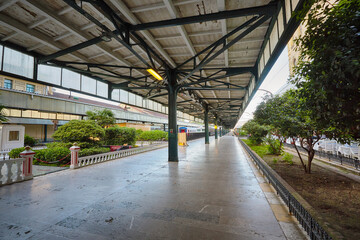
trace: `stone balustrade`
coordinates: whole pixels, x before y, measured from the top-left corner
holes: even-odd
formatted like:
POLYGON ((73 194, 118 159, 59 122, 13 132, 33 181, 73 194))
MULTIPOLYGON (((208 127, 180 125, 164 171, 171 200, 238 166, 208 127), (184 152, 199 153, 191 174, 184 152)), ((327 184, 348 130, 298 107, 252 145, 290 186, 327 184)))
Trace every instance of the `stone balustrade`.
POLYGON ((145 147, 141 147, 124 150, 117 151, 100 154, 87 156, 78 158, 78 152, 80 148, 76 146, 69 149, 72 151, 71 157, 72 156, 71 162, 72 164, 69 168, 74 169, 91 165, 116 159, 133 155, 145 152, 164 147, 166 145, 164 144, 157 144, 156 146, 152 145, 145 147))
POLYGON ((22 173, 22 168, 23 162, 26 160, 23 158, 19 158, 15 159, 7 160, 0 161, 0 186, 13 183, 16 182, 22 181, 24 180, 24 176, 22 173))

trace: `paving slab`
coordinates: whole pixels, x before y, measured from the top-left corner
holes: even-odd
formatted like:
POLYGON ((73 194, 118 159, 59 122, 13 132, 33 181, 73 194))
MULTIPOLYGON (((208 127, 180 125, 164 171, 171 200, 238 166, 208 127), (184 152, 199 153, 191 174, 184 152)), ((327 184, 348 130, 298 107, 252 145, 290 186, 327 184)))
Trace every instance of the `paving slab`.
POLYGON ((190 141, 188 147, 179 147, 179 163, 167 162, 167 148, 156 150, 74 170, 66 170, 36 177, 32 180, 6 186, 0 187, 0 239, 286 239, 285 235, 237 139, 231 136, 224 136, 217 140, 212 137, 209 145, 204 145, 204 139, 190 141))

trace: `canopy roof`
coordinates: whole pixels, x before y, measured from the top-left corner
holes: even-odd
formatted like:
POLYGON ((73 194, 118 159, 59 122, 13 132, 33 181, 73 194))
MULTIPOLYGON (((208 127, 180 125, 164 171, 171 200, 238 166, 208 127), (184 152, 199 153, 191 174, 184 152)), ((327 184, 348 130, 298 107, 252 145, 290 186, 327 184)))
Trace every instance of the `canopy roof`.
POLYGON ((25 49, 36 57, 38 63, 56 65, 101 78, 109 84, 109 89, 122 88, 167 105, 167 73, 169 69, 176 69, 179 88, 178 101, 178 109, 197 117, 203 117, 203 107, 207 106, 210 112, 225 125, 234 126, 249 101, 298 24, 291 16, 292 11, 301 6, 302 1, 296 0, 279 1, 261 0, 139 0, 91 0, 87 1, 61 0, 5 0, 0 5, 0 33, 3 41, 12 43, 25 49), (150 68, 154 69, 160 73, 165 80, 159 81, 145 70, 150 68))

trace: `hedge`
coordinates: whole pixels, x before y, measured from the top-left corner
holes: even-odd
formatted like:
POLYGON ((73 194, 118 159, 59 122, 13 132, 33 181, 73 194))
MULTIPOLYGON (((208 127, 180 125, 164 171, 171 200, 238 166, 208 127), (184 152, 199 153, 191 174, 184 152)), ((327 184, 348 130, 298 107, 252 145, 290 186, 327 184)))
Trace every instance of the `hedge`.
POLYGON ((79 155, 79 157, 87 156, 92 155, 99 154, 103 153, 110 152, 110 148, 86 148, 88 149, 84 149, 80 150, 79 155))
POLYGON ((122 127, 114 126, 115 127, 110 127, 105 129, 105 135, 103 139, 104 146, 105 145, 122 145, 126 144, 130 145, 134 145, 136 140, 136 132, 135 128, 122 127))
POLYGON ((138 140, 143 141, 154 141, 167 140, 168 138, 168 133, 160 130, 154 130, 152 131, 146 131, 142 132, 140 136, 139 135, 138 140))

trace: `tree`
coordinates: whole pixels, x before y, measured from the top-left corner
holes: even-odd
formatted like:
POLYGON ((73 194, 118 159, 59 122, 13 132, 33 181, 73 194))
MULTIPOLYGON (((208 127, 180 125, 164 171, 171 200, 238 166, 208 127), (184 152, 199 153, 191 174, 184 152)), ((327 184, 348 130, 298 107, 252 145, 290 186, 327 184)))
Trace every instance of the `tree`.
POLYGON ((105 135, 103 139, 105 144, 108 145, 122 145, 126 144, 131 145, 135 144, 136 140, 136 132, 135 128, 122 127, 114 126, 115 127, 110 127, 105 129, 105 135))
POLYGON ((89 120, 94 120, 97 124, 103 128, 114 125, 116 122, 116 118, 115 120, 114 114, 111 110, 105 109, 104 110, 88 111, 86 113, 89 120))
POLYGON ((250 136, 249 135, 249 140, 254 144, 260 144, 262 143, 264 138, 268 133, 268 129, 266 126, 258 124, 256 121, 252 120, 251 120, 247 122, 242 126, 242 130, 246 131, 250 136))
POLYGON ((360 54, 360 0, 338 0, 332 5, 329 0, 312 0, 313 6, 307 14, 306 10, 299 13, 299 17, 306 23, 306 30, 303 36, 296 40, 297 48, 300 52, 300 58, 291 81, 296 84, 303 108, 307 108, 309 116, 318 125, 328 129, 327 136, 335 138, 340 141, 346 141, 355 140, 360 138, 360 54))
POLYGON ((3 122, 7 122, 8 120, 5 115, 4 110, 5 107, 1 105, 0 106, 0 123, 3 122))
POLYGON ((59 140, 63 142, 68 142, 75 143, 73 142, 82 143, 82 142, 89 143, 86 147, 90 147, 98 144, 100 139, 104 136, 104 129, 99 126, 95 121, 91 120, 71 120, 71 121, 62 126, 57 129, 53 135, 54 140, 59 140))

